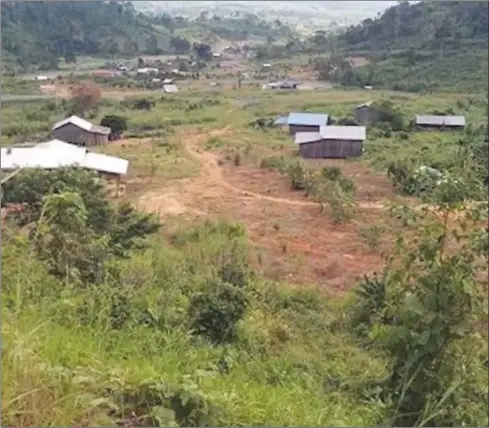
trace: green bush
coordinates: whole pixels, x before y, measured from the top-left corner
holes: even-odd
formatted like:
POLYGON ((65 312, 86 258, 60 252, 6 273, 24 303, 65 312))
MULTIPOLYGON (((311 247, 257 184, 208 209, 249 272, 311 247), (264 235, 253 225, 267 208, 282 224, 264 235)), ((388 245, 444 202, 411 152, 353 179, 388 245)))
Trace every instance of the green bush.
POLYGON ((248 300, 243 290, 232 285, 219 281, 210 281, 206 286, 204 291, 191 299, 190 305, 189 316, 191 320, 191 328, 194 333, 206 338, 215 344, 222 344, 231 342, 235 340, 237 333, 237 323, 243 318, 248 304, 248 300))

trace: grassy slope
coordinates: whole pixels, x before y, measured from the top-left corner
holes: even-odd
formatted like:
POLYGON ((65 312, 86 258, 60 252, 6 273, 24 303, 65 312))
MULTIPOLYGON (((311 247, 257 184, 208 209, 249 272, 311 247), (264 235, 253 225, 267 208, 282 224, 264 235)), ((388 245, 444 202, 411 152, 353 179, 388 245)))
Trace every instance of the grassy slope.
MULTIPOLYGON (((218 406, 219 414, 206 406, 197 412, 207 425, 378 425, 382 423, 382 409, 377 402, 366 399, 355 386, 384 376, 388 361, 373 350, 365 350, 344 328, 344 302, 320 298, 315 291, 302 291, 258 277, 253 282, 252 306, 241 326, 238 343, 230 346, 215 347, 189 337, 186 327, 188 298, 208 278, 216 275, 211 269, 221 249, 230 247, 228 236, 205 226, 201 227, 196 241, 189 240, 184 224, 179 224, 179 247, 156 238, 150 250, 121 263, 127 282, 116 286, 132 298, 130 322, 121 330, 112 330, 108 324, 109 290, 77 290, 53 280, 21 245, 12 242, 2 249, 2 342, 2 416, 4 425, 114 425, 107 417, 106 405, 121 405, 113 395, 105 397, 104 390, 127 391, 134 387, 141 395, 144 382, 182 384, 194 397, 195 391, 204 395, 206 402, 218 406), (159 328, 140 325, 136 319, 141 308, 149 308, 159 322, 159 328), (83 318, 78 309, 89 301, 88 311, 83 318)), ((187 123, 178 128, 195 127, 195 121, 210 118, 205 130, 231 124, 249 137, 246 142, 231 137, 224 141, 224 149, 243 150, 250 143, 255 155, 272 150, 274 145, 293 144, 275 131, 264 133, 246 128, 246 123, 253 118, 284 113, 293 108, 327 112, 336 117, 347 115, 358 102, 387 97, 399 104, 407 118, 423 109, 456 107, 456 100, 473 98, 459 95, 420 96, 373 91, 313 93, 278 94, 244 90, 215 95, 221 104, 194 110, 190 118, 186 107, 198 100, 205 105, 206 93, 179 94, 178 98, 160 99, 152 112, 134 112, 110 102, 102 106, 99 116, 115 111, 128 115, 131 133, 160 132, 171 119, 187 123), (244 108, 234 101, 251 97, 261 102, 244 108)), ((417 135, 408 143, 393 139, 371 139, 367 145, 367 161, 382 167, 386 159, 418 154, 444 159, 455 148, 456 136, 426 133, 417 135)), ((42 129, 47 131, 59 114, 37 106, 8 106, 1 111, 6 124, 24 123, 26 134, 42 129), (45 115, 37 121, 32 118, 41 112, 45 115)), ((175 150, 168 150, 168 144, 156 144, 158 158, 157 173, 168 179, 196 174, 195 166, 179 148, 177 140, 175 150)), ((475 102, 465 113, 473 124, 485 123, 483 107, 475 102)), ((130 147, 122 147, 119 154, 129 156, 144 156, 130 147)), ((163 134, 162 143, 169 141, 163 134)))

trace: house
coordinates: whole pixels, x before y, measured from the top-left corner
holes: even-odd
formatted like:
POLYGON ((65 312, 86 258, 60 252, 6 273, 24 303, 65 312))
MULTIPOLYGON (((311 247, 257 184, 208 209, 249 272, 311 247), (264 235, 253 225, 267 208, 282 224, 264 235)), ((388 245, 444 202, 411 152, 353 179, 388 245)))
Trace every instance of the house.
POLYGON ((293 112, 288 115, 287 122, 289 126, 289 134, 293 135, 298 132, 319 132, 320 127, 327 125, 328 119, 328 114, 312 113, 301 113, 293 112))
POLYGON ((178 93, 179 91, 177 86, 172 84, 168 85, 163 85, 163 91, 166 93, 178 93))
POLYGON ((465 126, 465 116, 426 115, 417 115, 415 118, 415 124, 418 130, 462 130, 465 126))
POLYGON ((109 140, 109 135, 112 129, 95 125, 77 116, 72 116, 54 124, 52 128, 52 133, 53 137, 59 140, 74 144, 80 145, 88 147, 107 143, 109 140))
POLYGON ((298 132, 295 136, 295 142, 299 147, 299 152, 303 158, 343 158, 360 157, 363 152, 363 143, 366 138, 366 128, 362 126, 321 126, 319 132, 298 132))
POLYGON ((358 123, 365 124, 369 124, 375 122, 379 117, 379 112, 372 105, 372 101, 366 103, 358 105, 355 109, 354 115, 355 119, 358 123))
POLYGON ((115 178, 118 180, 128 172, 129 162, 124 159, 88 151, 88 149, 71 144, 58 140, 53 140, 43 143, 9 147, 10 148, 1 148, 0 159, 0 171, 13 171, 18 169, 31 168, 39 168, 49 170, 66 167, 76 166, 95 171, 99 174, 107 178, 115 178))
POLYGON ((141 68, 137 69, 137 74, 140 75, 156 75, 159 73, 159 69, 155 68, 151 68, 147 67, 149 68, 141 68))

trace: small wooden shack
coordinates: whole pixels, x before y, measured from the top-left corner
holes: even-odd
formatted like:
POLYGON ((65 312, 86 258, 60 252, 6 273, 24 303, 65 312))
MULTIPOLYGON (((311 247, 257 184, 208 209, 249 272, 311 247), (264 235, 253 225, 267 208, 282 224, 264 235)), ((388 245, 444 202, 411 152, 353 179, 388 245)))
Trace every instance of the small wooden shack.
POLYGON ((289 134, 294 135, 298 132, 319 132, 321 126, 327 125, 328 119, 328 115, 320 113, 301 113, 293 112, 289 114, 287 119, 287 123, 289 127, 289 134))
POLYGON ((355 109, 354 116, 356 121, 361 124, 367 125, 372 123, 379 119, 379 113, 372 104, 372 102, 368 102, 363 104, 358 105, 355 109))
POLYGON ((345 158, 360 157, 363 152, 363 144, 366 138, 366 128, 362 126, 322 126, 319 132, 298 132, 295 136, 295 142, 299 147, 299 152, 303 158, 345 158))
POLYGON ((415 125, 418 130, 463 130, 466 124, 464 116, 435 115, 417 115, 415 118, 415 125))
POLYGON ((109 141, 109 135, 112 129, 95 125, 77 116, 72 116, 54 124, 52 128, 52 134, 54 138, 66 142, 87 147, 105 144, 109 141))

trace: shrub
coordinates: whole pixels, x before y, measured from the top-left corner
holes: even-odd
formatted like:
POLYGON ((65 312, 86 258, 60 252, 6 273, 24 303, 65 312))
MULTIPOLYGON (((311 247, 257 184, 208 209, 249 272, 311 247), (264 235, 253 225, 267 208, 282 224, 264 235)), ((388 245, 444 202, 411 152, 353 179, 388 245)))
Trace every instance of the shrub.
POLYGON ((404 126, 404 120, 402 114, 394 105, 391 101, 386 100, 378 102, 374 102, 371 107, 377 111, 378 117, 373 124, 375 125, 384 124, 388 124, 391 129, 395 131, 399 131, 403 130, 404 126))
POLYGON ((247 308, 248 300, 242 289, 220 281, 213 281, 208 283, 203 293, 200 294, 191 299, 189 314, 191 321, 191 328, 193 333, 205 337, 215 344, 222 344, 231 342, 236 338, 237 330, 237 324, 243 317, 247 308))
POLYGON ((273 169, 277 170, 281 172, 284 170, 286 163, 286 159, 282 156, 268 156, 270 157, 263 158, 260 165, 260 168, 265 169, 273 169))
POLYGON ((350 116, 346 116, 348 117, 343 117, 336 121, 337 125, 348 126, 358 126, 359 124, 356 120, 356 119, 350 116))
POLYGON ((101 120, 100 125, 111 129, 111 132, 109 136, 110 139, 120 138, 120 137, 127 128, 127 122, 125 118, 121 116, 111 115, 107 115, 101 120))

